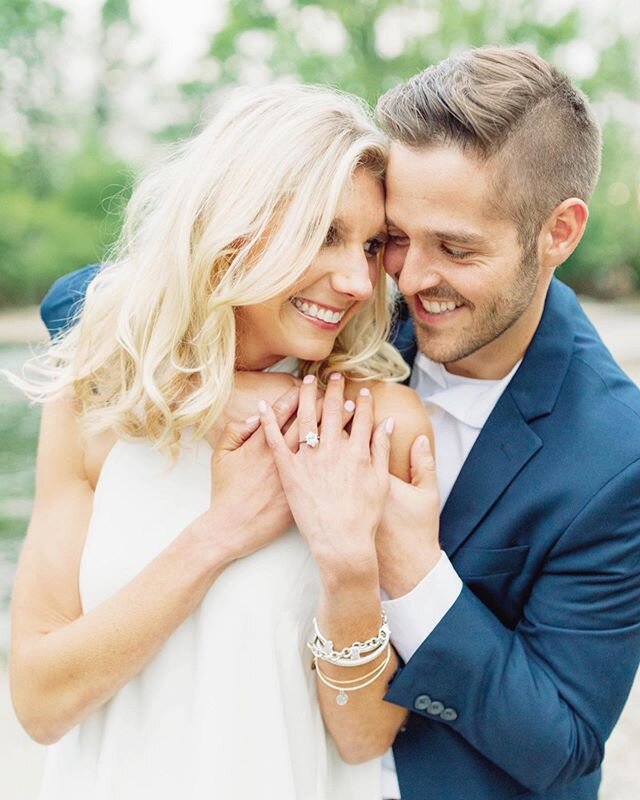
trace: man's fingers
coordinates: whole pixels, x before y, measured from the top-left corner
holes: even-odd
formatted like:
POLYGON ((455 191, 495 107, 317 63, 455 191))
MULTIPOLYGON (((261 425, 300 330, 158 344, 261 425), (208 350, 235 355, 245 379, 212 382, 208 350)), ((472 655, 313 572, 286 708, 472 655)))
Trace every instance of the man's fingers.
POLYGON ((436 481, 435 461, 429 438, 423 434, 416 438, 411 448, 410 461, 410 467, 411 481, 412 485, 425 488, 436 481))

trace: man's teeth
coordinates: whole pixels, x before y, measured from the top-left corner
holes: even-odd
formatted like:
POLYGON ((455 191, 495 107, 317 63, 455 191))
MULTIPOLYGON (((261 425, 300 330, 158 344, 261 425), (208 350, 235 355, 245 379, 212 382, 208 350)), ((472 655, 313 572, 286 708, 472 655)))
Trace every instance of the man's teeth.
POLYGON ((336 324, 340 322, 346 312, 331 311, 331 310, 306 301, 301 300, 293 297, 291 301, 295 307, 307 316, 321 320, 332 324, 336 324))
POLYGON ((454 310, 457 306, 455 302, 451 301, 440 302, 438 301, 429 301, 419 297, 422 307, 429 313, 434 314, 438 314, 454 310))

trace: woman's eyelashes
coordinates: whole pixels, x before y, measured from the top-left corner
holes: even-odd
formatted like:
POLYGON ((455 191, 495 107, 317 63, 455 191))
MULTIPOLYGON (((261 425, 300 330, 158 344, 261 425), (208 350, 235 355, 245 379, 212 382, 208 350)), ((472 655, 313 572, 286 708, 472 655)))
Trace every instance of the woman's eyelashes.
MULTIPOLYGON (((386 237, 380 236, 375 236, 368 240, 363 244, 363 248, 367 256, 373 256, 378 254, 382 249, 386 242, 386 237)), ((336 226, 332 225, 327 232, 323 245, 325 247, 334 247, 343 243, 343 239, 336 226)))
POLYGON ((365 253, 369 256, 377 255, 382 249, 386 243, 386 239, 381 237, 375 237, 368 240, 364 243, 364 247, 365 253))
POLYGON ((337 245, 341 240, 339 233, 335 225, 331 225, 328 230, 323 244, 324 247, 329 247, 337 245))

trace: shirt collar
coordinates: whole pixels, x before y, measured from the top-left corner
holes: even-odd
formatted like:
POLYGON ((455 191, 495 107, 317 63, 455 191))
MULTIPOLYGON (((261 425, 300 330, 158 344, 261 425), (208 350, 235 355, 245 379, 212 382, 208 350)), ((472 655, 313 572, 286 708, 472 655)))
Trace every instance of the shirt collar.
POLYGON ((418 391, 423 400, 440 408, 464 424, 480 430, 487 420, 505 389, 521 364, 521 360, 516 364, 507 376, 499 380, 486 380, 465 378, 448 373, 442 364, 432 361, 419 351, 414 362, 414 372, 417 372, 417 380, 411 383, 418 391))

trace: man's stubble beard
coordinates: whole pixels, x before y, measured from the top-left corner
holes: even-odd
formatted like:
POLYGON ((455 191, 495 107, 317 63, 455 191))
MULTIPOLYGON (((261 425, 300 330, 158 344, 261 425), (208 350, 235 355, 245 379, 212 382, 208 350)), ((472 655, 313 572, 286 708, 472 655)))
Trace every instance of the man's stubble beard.
MULTIPOLYGON (((494 341, 512 327, 530 306, 538 286, 540 271, 535 248, 531 247, 524 251, 513 283, 508 292, 495 298, 483 312, 481 317, 476 316, 469 327, 454 334, 441 344, 417 319, 412 307, 411 312, 415 325, 417 342, 420 351, 434 362, 446 364, 458 361, 469 356, 494 341)), ((473 307, 471 313, 477 315, 478 311, 473 307)))

